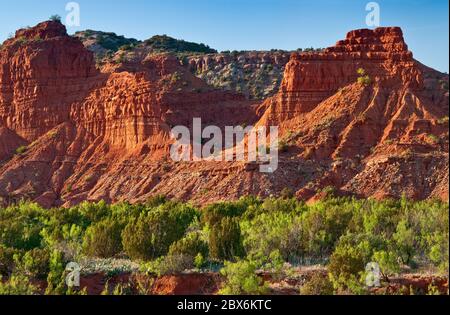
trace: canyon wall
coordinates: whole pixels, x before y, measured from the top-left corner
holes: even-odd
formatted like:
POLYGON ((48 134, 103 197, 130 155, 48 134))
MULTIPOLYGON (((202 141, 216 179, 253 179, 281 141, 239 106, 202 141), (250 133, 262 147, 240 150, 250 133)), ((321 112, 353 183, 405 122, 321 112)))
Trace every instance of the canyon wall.
POLYGON ((127 55, 96 66, 93 56, 78 39, 68 36, 63 25, 57 22, 44 22, 33 28, 20 30, 0 47, 0 195, 4 204, 15 202, 23 198, 33 200, 47 207, 76 204, 85 200, 114 202, 123 201, 138 202, 158 194, 182 200, 190 200, 201 205, 222 200, 233 200, 245 195, 272 196, 288 190, 304 201, 320 198, 324 188, 332 186, 337 194, 382 198, 407 196, 416 199, 437 198, 448 199, 448 77, 417 62, 408 48, 399 27, 352 31, 334 46, 320 52, 294 53, 289 59, 281 54, 279 60, 264 60, 268 55, 249 56, 236 61, 251 73, 262 64, 277 63, 285 71, 279 92, 263 101, 249 100, 248 96, 215 86, 199 74, 226 68, 229 61, 208 55, 192 58, 187 64, 172 54, 156 54, 143 47, 138 47, 127 55), (194 117, 201 118, 204 125, 230 126, 277 125, 281 131, 279 169, 273 174, 260 173, 258 163, 234 162, 173 162, 169 156, 171 128, 177 125, 191 126, 194 117))

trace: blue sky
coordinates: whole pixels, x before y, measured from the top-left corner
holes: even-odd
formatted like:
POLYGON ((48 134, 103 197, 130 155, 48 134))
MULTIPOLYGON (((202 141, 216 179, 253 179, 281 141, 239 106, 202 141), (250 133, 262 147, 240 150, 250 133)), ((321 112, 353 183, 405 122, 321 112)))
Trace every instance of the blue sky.
MULTIPOLYGON (((78 0, 81 10, 81 27, 68 27, 69 33, 85 29, 110 31, 139 39, 145 39, 157 34, 164 34, 191 41, 205 43, 218 50, 258 50, 275 48, 290 50, 307 47, 327 47, 335 44, 336 40, 343 39, 348 30, 367 27, 365 23, 366 14, 365 7, 369 0, 130 0, 126 1, 114 0, 78 0)), ((449 0, 377 0, 381 9, 381 26, 399 26, 403 28, 406 40, 416 59, 438 70, 448 72, 449 68, 449 0)), ((65 7, 67 0, 16 0, 3 2, 0 14, 0 43, 18 28, 32 26, 54 14, 59 14, 64 18, 66 14, 65 7)))

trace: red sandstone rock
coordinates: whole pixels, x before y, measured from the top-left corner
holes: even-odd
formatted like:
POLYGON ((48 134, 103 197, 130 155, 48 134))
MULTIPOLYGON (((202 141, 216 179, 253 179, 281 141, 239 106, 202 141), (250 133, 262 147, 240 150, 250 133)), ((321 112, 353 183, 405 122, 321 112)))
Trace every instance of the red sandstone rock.
POLYGON ((100 72, 95 67, 92 56, 78 40, 67 35, 63 26, 56 22, 45 22, 31 29, 18 31, 15 38, 5 42, 0 52, 0 156, 7 161, 0 166, 0 195, 6 204, 26 197, 47 206, 76 204, 84 200, 129 201, 142 201, 157 193, 202 204, 215 201, 235 199, 248 194, 263 196, 276 195, 286 186, 297 192, 298 198, 311 199, 325 186, 334 186, 338 193, 380 198, 406 196, 417 199, 433 197, 448 198, 448 123, 441 119, 448 114, 448 92, 442 86, 449 78, 415 61, 407 48, 399 28, 385 28, 353 31, 342 41, 320 53, 293 55, 286 68, 284 81, 279 93, 262 104, 252 104, 240 95, 213 89, 190 73, 176 58, 166 55, 149 55, 137 52, 135 58, 116 64, 105 65, 100 72), (190 126, 194 117, 200 117, 205 125, 279 125, 288 150, 280 155, 280 168, 273 174, 258 173, 258 168, 239 162, 174 163, 168 157, 170 127, 177 125, 190 126), (357 68, 364 68, 372 82, 365 87, 357 83, 357 68), (14 151, 21 145, 28 145, 27 153, 13 156, 14 151))

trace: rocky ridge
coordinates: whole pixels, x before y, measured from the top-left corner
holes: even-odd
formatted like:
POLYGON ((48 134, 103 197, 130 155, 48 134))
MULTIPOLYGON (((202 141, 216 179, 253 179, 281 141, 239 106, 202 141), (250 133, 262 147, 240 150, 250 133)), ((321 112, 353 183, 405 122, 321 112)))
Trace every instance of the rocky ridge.
MULTIPOLYGON (((137 48, 125 56, 96 68, 93 53, 86 49, 79 40, 68 35, 61 23, 48 21, 26 30, 19 30, 14 38, 5 42, 0 51, 0 152, 3 162, 0 166, 0 195, 4 204, 27 198, 46 206, 71 205, 85 200, 126 201, 142 201, 153 195, 160 194, 201 204, 222 200, 231 200, 249 194, 267 197, 288 189, 304 200, 320 198, 324 188, 332 185, 337 193, 380 198, 405 196, 416 199, 435 197, 448 199, 448 77, 417 62, 407 48, 400 28, 385 28, 351 31, 346 39, 321 52, 293 54, 285 66, 284 76, 278 93, 262 102, 249 100, 243 94, 216 89, 202 79, 197 69, 207 73, 214 64, 222 62, 220 57, 195 57, 187 62, 169 54, 149 54, 146 48, 137 48), (260 173, 254 164, 240 162, 172 162, 168 155, 171 142, 169 129, 176 125, 190 126, 194 117, 201 117, 205 125, 280 125, 282 138, 279 170, 272 174, 260 173)), ((257 54, 248 64, 256 64, 271 57, 257 54)), ((281 54, 279 59, 269 59, 281 67, 287 59, 281 54)))

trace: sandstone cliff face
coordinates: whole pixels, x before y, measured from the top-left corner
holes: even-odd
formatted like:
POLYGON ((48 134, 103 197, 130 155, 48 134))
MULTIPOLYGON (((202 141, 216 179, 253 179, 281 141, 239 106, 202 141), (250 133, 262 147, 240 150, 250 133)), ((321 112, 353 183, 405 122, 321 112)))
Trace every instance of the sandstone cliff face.
POLYGON ((57 125, 68 120, 71 103, 82 100, 86 94, 96 83, 94 79, 97 73, 93 63, 93 58, 91 53, 85 50, 79 41, 68 36, 64 26, 57 22, 45 22, 31 29, 18 30, 15 38, 5 42, 0 52, 0 121, 7 127, 13 130, 20 136, 29 141, 33 141, 57 125))
MULTIPOLYGON (((97 69, 91 52, 85 49, 78 39, 67 36, 64 27, 56 22, 44 22, 31 29, 17 31, 16 37, 4 43, 0 51, 0 162, 0 193, 3 203, 15 202, 23 198, 34 200, 45 206, 76 204, 84 200, 129 201, 142 201, 157 193, 202 204, 215 201, 235 199, 248 194, 263 196, 275 195, 287 187, 304 200, 320 197, 320 190, 327 186, 334 186, 341 194, 354 194, 361 197, 399 197, 404 194, 415 199, 434 197, 447 198, 448 186, 448 78, 414 60, 405 43, 400 28, 350 31, 346 39, 320 53, 294 54, 287 64, 279 93, 261 103, 249 101, 244 95, 216 89, 190 71, 211 64, 201 59, 190 62, 192 69, 186 68, 177 58, 167 54, 150 54, 142 47, 97 69), (168 158, 171 126, 180 125, 191 126, 193 117, 200 117, 205 125, 280 125, 283 148, 280 158, 280 168, 273 174, 260 174, 258 165, 239 162, 191 162, 175 163, 168 158), (370 81, 357 83, 359 68, 363 68, 370 81)), ((280 66, 288 60, 278 60, 280 66)))
POLYGON ((280 124, 284 130, 286 143, 296 147, 303 158, 325 164, 329 170, 323 172, 297 193, 301 198, 309 197, 321 187, 328 185, 341 188, 345 191, 365 196, 394 197, 404 193, 410 198, 441 197, 448 191, 448 169, 448 114, 448 77, 424 66, 414 60, 403 39, 402 32, 400 28, 380 28, 373 30, 358 30, 349 32, 346 39, 320 53, 293 55, 287 66, 282 86, 278 95, 267 101, 269 108, 261 121, 262 124, 280 124), (364 74, 358 74, 358 69, 364 69, 364 74), (368 79, 357 83, 359 77, 368 79))

